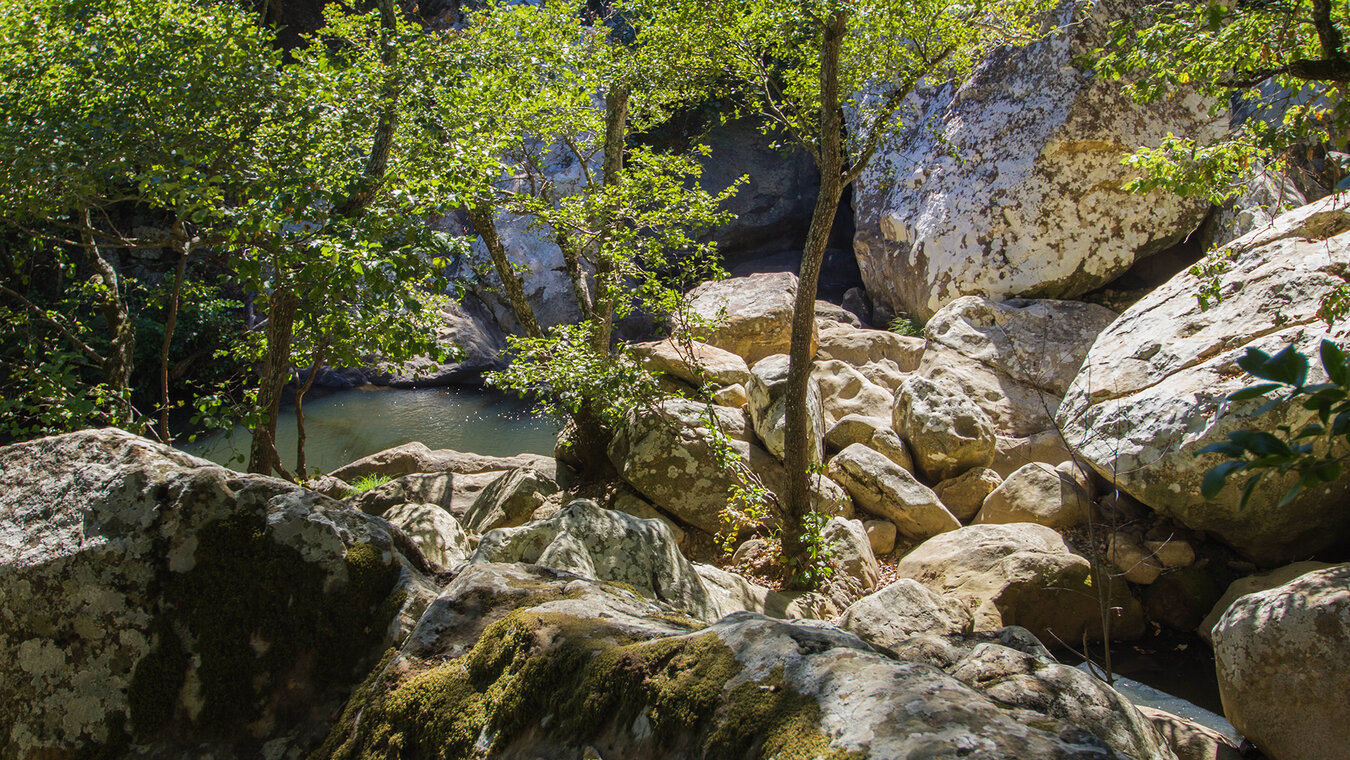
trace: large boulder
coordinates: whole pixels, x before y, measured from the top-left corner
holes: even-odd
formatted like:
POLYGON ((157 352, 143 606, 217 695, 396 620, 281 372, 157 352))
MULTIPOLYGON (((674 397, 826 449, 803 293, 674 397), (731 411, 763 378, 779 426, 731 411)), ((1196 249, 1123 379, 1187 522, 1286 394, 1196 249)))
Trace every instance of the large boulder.
POLYGON ((667 375, 698 389, 706 384, 721 386, 747 383, 750 377, 749 370, 744 360, 735 354, 698 341, 690 341, 687 345, 671 338, 660 341, 632 344, 629 349, 647 369, 655 373, 667 375))
POLYGON ((473 564, 521 562, 574 573, 586 578, 624 584, 643 596, 665 602, 701 619, 708 620, 720 617, 719 608, 714 604, 694 568, 680 552, 673 536, 662 522, 634 517, 622 512, 603 509, 591 500, 575 500, 548 518, 518 527, 494 530, 484 535, 469 562, 473 564))
MULTIPOLYGON (((608 457, 621 477, 645 498, 665 512, 711 535, 724 529, 722 515, 735 489, 752 485, 743 475, 755 476, 775 494, 782 488, 786 476, 780 462, 753 441, 753 432, 744 412, 725 407, 704 405, 687 399, 668 398, 651 408, 633 410, 608 447, 608 457), (734 467, 722 468, 719 450, 730 454, 734 467), (710 419, 716 423, 716 435, 710 425, 710 419)), ((812 503, 817 512, 852 517, 852 504, 843 488, 826 478, 812 478, 812 503)))
MULTIPOLYGON (((751 376, 747 386, 749 412, 755 433, 766 449, 781 461, 785 459, 786 403, 789 368, 789 357, 785 354, 775 354, 756 362, 750 369, 751 376)), ((827 427, 821 390, 816 383, 816 376, 813 372, 807 380, 807 440, 809 461, 823 461, 824 435, 827 427)))
POLYGON ((1051 428, 1057 407, 1097 335, 1117 317, 1116 313, 1097 305, 1071 301, 1015 299, 1001 303, 985 298, 970 296, 957 299, 940 310, 925 326, 926 348, 918 373, 931 379, 951 381, 989 415, 999 435, 1026 436, 1051 428))
POLYGON ((1091 729, 1032 706, 1011 708, 929 664, 884 657, 855 636, 823 624, 792 623, 739 612, 701 630, 669 609, 613 587, 541 568, 481 564, 459 575, 430 609, 407 644, 352 699, 316 758, 444 755, 534 758, 637 757, 670 760, 715 757, 930 758, 1015 757, 1021 760, 1111 758, 1129 753, 1140 760, 1165 760, 1168 755, 1130 752, 1133 743, 1094 735, 1091 729))
POLYGON ((1241 597, 1230 607, 1213 630, 1217 678, 1226 717, 1239 731, 1273 760, 1332 760, 1344 757, 1350 742, 1350 632, 1350 564, 1308 573, 1282 586, 1241 597))
POLYGON ((1213 255, 1197 269, 1212 272, 1215 279, 1183 271, 1130 308, 1097 339, 1057 415, 1067 441, 1090 466, 1144 504, 1190 528, 1210 532, 1265 566, 1305 556, 1350 538, 1350 510, 1343 509, 1350 479, 1309 489, 1289 504, 1280 503, 1294 476, 1264 478, 1244 510, 1238 508, 1241 487, 1230 485, 1212 502, 1201 497, 1200 484, 1206 471, 1223 459, 1218 455, 1195 456, 1198 450, 1241 428, 1274 432, 1279 424, 1299 429, 1315 416, 1297 405, 1284 405, 1258 416, 1261 399, 1228 405, 1226 395, 1256 382, 1235 364, 1248 347, 1273 353, 1291 344, 1314 359, 1308 382, 1325 381, 1315 356, 1322 337, 1343 340, 1350 336, 1350 324, 1341 321, 1329 334, 1316 313, 1324 296, 1345 284, 1340 274, 1350 265, 1350 211, 1335 197, 1279 217, 1275 224, 1241 238, 1213 255), (1201 295, 1216 284, 1222 298, 1201 295))
POLYGON ((911 372, 919 367, 925 348, 925 339, 900 335, 889 331, 859 328, 835 322, 827 323, 818 321, 818 348, 815 359, 822 361, 842 361, 857 369, 881 362, 891 362, 898 372, 911 372))
POLYGON ((1141 14, 1144 0, 1103 0, 1087 6, 1065 2, 1046 21, 1056 32, 1031 46, 997 49, 961 83, 922 88, 907 101, 913 127, 891 149, 880 153, 859 180, 855 192, 857 258, 867 290, 876 305, 925 319, 959 296, 1073 298, 1113 280, 1138 260, 1181 241, 1200 225, 1210 205, 1202 199, 1187 199, 1160 191, 1138 195, 1123 188, 1134 171, 1121 162, 1137 145, 1156 144, 1169 132, 1203 137, 1217 131, 1204 100, 1189 95, 1142 106, 1131 101, 1116 82, 1087 73, 1075 63, 1105 43, 1104 23, 1141 14))
POLYGON ((992 462, 995 449, 995 431, 988 415, 956 387, 944 381, 935 382, 915 375, 905 381, 896 395, 893 416, 894 429, 908 445, 919 472, 934 483, 957 476, 974 467, 987 466, 992 462))
POLYGON ((889 419, 894 400, 892 393, 883 387, 873 382, 847 363, 836 360, 814 362, 812 369, 812 380, 819 390, 822 402, 824 428, 827 432, 841 419, 850 415, 858 415, 885 420, 889 419))
POLYGON ((455 474, 450 472, 416 473, 403 476, 348 497, 348 503, 353 507, 369 514, 383 515, 391 508, 399 504, 412 503, 434 504, 448 510, 453 503, 455 490, 455 474))
MULTIPOLYGON (((916 580, 937 593, 965 600, 974 610, 974 630, 987 631, 1014 624, 1028 629, 1043 642, 1077 646, 1084 636, 1101 639, 1102 624, 1098 593, 1106 593, 1091 582, 1091 563, 1071 551, 1061 536, 1049 527, 1027 523, 1003 525, 973 525, 949 532, 923 542, 897 564, 897 577, 916 580)), ((1110 606, 1121 608, 1112 621, 1112 637, 1131 638, 1143 633, 1144 622, 1139 604, 1119 585, 1110 606)))
POLYGON ((551 456, 525 453, 510 457, 500 457, 443 449, 433 450, 419 442, 411 442, 364 457, 333 471, 332 476, 349 483, 361 477, 380 476, 395 478, 416 473, 438 473, 471 474, 522 467, 531 467, 550 477, 556 476, 556 463, 551 456))
POLYGON ((1327 569, 1334 566, 1327 563, 1311 561, 1302 561, 1283 566, 1264 573, 1237 578, 1231 582, 1214 603, 1197 628, 1196 633, 1202 638, 1212 643, 1212 631, 1222 617, 1238 599, 1252 593, 1264 591, 1284 585, 1310 572, 1327 569))
POLYGON ((1092 504, 1088 493, 1069 476, 1055 468, 1034 462, 1016 470, 986 497, 973 522, 980 524, 1035 523, 1059 530, 1066 530, 1077 526, 1088 519, 1092 504))
POLYGON ((52 437, 0 448, 0 663, 0 757, 10 759, 112 756, 253 758, 265 740, 303 749, 325 730, 333 711, 384 649, 397 642, 435 592, 408 558, 425 568, 419 553, 385 522, 286 481, 234 472, 122 431, 108 428, 52 437))
POLYGON ((797 277, 789 273, 777 272, 706 282, 692 289, 685 297, 686 308, 713 326, 707 330, 695 325, 695 331, 706 343, 739 355, 750 365, 770 355, 789 353, 792 319, 797 290, 797 277))
POLYGON ((858 506, 871 513, 892 521, 901 533, 910 538, 922 540, 960 527, 960 523, 941 503, 932 491, 920 483, 907 471, 881 453, 861 444, 852 444, 830 460, 828 466, 831 477, 844 486, 858 506))
POLYGON ((885 648, 895 647, 911 637, 920 634, 948 635, 969 632, 972 622, 972 612, 961 602, 941 595, 911 579, 901 579, 851 605, 836 622, 842 628, 856 634, 873 645, 885 648))
POLYGON ((391 524, 402 530, 413 542, 428 561, 448 570, 467 560, 471 552, 467 534, 457 520, 446 509, 434 504, 419 504, 407 503, 392 507, 382 515, 391 524))
POLYGON ((481 490, 472 505, 463 517, 466 527, 473 532, 480 533, 499 528, 520 526, 528 521, 537 509, 542 506, 547 498, 561 490, 554 481, 530 468, 521 468, 505 472, 481 490))

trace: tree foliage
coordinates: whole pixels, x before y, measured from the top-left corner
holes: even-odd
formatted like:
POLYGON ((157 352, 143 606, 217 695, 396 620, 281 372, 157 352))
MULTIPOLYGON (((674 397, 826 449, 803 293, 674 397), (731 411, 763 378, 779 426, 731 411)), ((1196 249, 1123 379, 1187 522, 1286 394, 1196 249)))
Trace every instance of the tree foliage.
POLYGON ((1144 174, 1134 185, 1139 191, 1160 187, 1190 196, 1208 197, 1220 203, 1238 193, 1244 176, 1259 169, 1280 170, 1295 151, 1314 146, 1343 150, 1350 121, 1350 106, 1344 99, 1343 87, 1350 75, 1344 36, 1350 24, 1350 8, 1327 0, 1280 0, 1273 2, 1232 2, 1224 0, 1173 0, 1149 6, 1141 16, 1114 23, 1109 46, 1098 52, 1097 71, 1123 81, 1127 92, 1144 103, 1198 92, 1213 99, 1213 115, 1226 120, 1230 106, 1243 115, 1234 129, 1207 143, 1188 135, 1170 136, 1158 149, 1139 149, 1129 160, 1144 174))

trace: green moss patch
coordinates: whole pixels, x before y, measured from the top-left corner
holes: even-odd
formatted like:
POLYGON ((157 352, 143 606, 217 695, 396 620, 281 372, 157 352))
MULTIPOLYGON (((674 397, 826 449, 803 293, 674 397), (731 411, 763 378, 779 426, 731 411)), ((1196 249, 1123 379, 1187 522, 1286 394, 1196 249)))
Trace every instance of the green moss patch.
POLYGON ((651 728, 650 746, 658 756, 685 755, 711 759, 768 756, 788 759, 821 757, 839 760, 854 756, 831 747, 819 729, 820 709, 811 697, 794 692, 784 684, 780 670, 764 682, 746 682, 727 692, 727 685, 743 669, 732 652, 714 633, 638 642, 597 621, 522 608, 491 625, 468 654, 444 664, 361 692, 313 760, 383 760, 390 757, 450 759, 478 757, 506 748, 515 739, 542 727, 560 741, 581 744, 623 734, 644 714, 651 728))
POLYGON ((345 555, 347 583, 326 592, 327 570, 304 560, 298 550, 276 543, 261 511, 233 516, 200 529, 194 567, 185 573, 166 573, 154 650, 137 664, 129 691, 133 732, 140 740, 156 734, 177 714, 179 695, 193 653, 198 658, 197 676, 202 704, 194 729, 236 739, 244 726, 270 712, 283 722, 304 716, 324 689, 344 683, 378 645, 404 598, 394 591, 400 568, 373 545, 353 544, 345 555))

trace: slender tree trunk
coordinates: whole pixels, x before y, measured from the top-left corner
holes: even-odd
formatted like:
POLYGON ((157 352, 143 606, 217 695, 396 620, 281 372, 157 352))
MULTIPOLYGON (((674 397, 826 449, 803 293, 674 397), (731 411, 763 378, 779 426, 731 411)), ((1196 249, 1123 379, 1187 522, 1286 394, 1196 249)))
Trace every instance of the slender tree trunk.
POLYGON ((121 294, 119 278, 115 268, 102 255, 94 239, 91 212, 86 208, 83 217, 82 241, 89 264, 102 280, 100 308, 110 337, 110 346, 103 367, 107 384, 116 398, 115 405, 116 423, 126 425, 131 421, 133 414, 130 398, 130 380, 134 365, 135 329, 121 294))
POLYGON ((162 442, 170 443, 172 439, 169 428, 170 397, 169 380, 169 362, 171 345, 176 327, 180 305, 182 287, 185 277, 186 266, 191 250, 191 241, 182 224, 175 224, 175 234, 179 255, 164 327, 164 336, 161 346, 160 359, 161 408, 159 418, 159 437, 162 442))
POLYGON ((521 281, 517 276, 496 228, 493 206, 487 204, 469 206, 468 215, 489 253, 496 271, 503 284, 509 303, 527 337, 534 338, 543 338, 543 332, 532 307, 525 295, 521 281))
POLYGON ((296 393, 296 404, 295 415, 297 431, 297 452, 296 475, 300 480, 307 479, 307 473, 306 442, 307 438, 303 408, 303 401, 306 394, 313 386, 317 373, 324 365, 325 347, 321 346, 317 349, 314 361, 309 369, 308 377, 296 393))
POLYGON ((837 7, 827 19, 823 32, 820 84, 821 94, 819 161, 820 187, 803 253, 793 317, 788 380, 785 389, 785 461, 786 477, 784 493, 779 494, 784 512, 782 546, 793 584, 801 586, 805 581, 800 570, 807 556, 803 540, 806 514, 811 510, 808 469, 813 448, 808 440, 808 417, 807 392, 813 358, 811 348, 818 276, 844 186, 843 127, 839 99, 838 71, 840 48, 847 26, 847 15, 837 7))
POLYGON ((299 298, 285 287, 273 291, 269 303, 267 333, 267 352, 262 371, 257 404, 263 416, 253 433, 248 469, 251 472, 269 475, 275 470, 283 473, 275 446, 277 423, 282 392, 290 373, 290 360, 294 326, 299 298))
POLYGON ((384 86, 381 93, 382 105, 367 162, 364 172, 344 201, 335 211, 335 216, 348 217, 359 215, 368 206, 385 176, 398 124, 398 100, 402 85, 397 70, 398 47, 393 40, 397 27, 395 0, 376 0, 377 9, 381 19, 381 60, 386 70, 384 86))
MULTIPOLYGON (((603 153, 602 180, 605 186, 618 186, 622 181, 627 133, 627 119, 631 90, 625 85, 618 85, 606 97, 606 129, 603 153)), ((620 284, 614 280, 620 274, 609 256, 600 251, 596 258, 597 301, 592 336, 592 345, 597 353, 607 355, 610 349, 613 322, 618 300, 622 296, 620 284)), ((614 220, 605 220, 605 226, 614 224, 614 220)))

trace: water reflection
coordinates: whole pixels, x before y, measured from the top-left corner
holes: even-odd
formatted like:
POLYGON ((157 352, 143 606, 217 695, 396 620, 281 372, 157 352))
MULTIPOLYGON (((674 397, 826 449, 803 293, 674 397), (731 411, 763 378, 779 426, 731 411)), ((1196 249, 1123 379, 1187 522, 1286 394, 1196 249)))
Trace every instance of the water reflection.
MULTIPOLYGON (((306 453, 309 467, 326 473, 358 458, 411 441, 420 441, 433 449, 446 448, 489 455, 508 456, 524 452, 552 454, 558 426, 531 413, 529 403, 507 395, 475 388, 433 388, 416 390, 375 389, 338 392, 322 398, 306 397, 305 410, 307 437, 306 453)), ((249 432, 241 427, 228 434, 181 445, 189 452, 228 466, 241 467, 246 459, 249 442, 249 432)), ((283 408, 278 433, 278 450, 287 469, 295 467, 296 432, 293 407, 283 408)))

